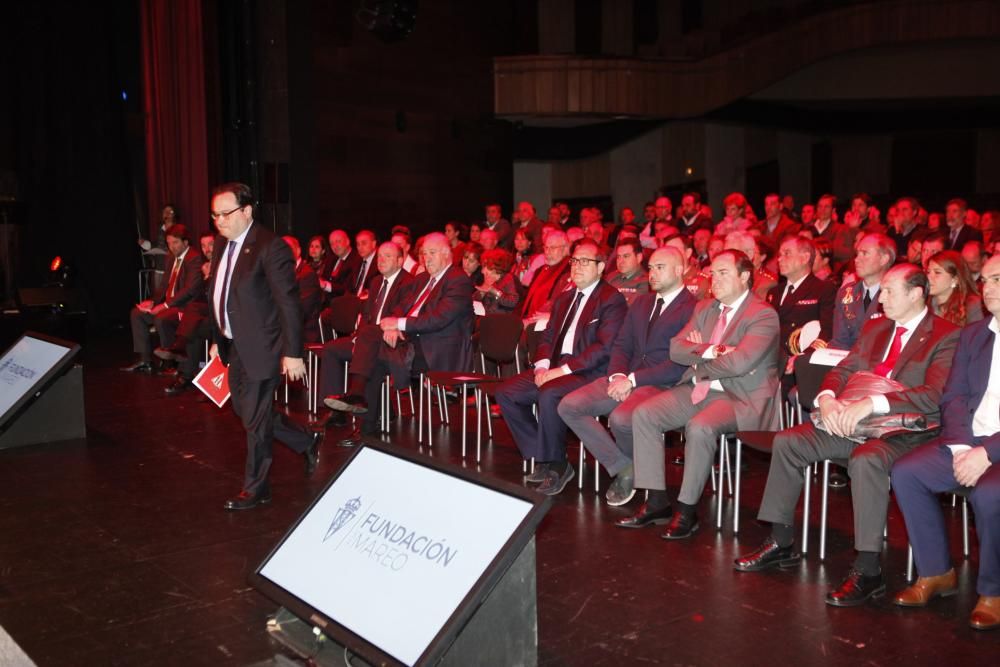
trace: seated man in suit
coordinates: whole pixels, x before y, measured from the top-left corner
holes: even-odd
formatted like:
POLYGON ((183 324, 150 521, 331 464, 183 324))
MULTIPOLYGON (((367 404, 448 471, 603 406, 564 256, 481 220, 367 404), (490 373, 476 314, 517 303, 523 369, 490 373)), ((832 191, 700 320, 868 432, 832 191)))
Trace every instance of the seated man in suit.
POLYGON ((953 363, 941 401, 942 433, 938 438, 899 459, 892 469, 892 486, 905 520, 919 578, 914 584, 896 595, 895 604, 908 607, 925 606, 932 597, 957 593, 957 577, 950 560, 945 524, 937 494, 965 487, 976 516, 976 532, 980 545, 977 587, 980 597, 968 623, 976 630, 1000 628, 1000 464, 1000 393, 1000 370, 994 366, 1000 356, 1000 264, 1000 257, 993 257, 984 267, 984 301, 992 317, 967 326, 961 332, 953 363))
POLYGON ((634 494, 632 414, 636 406, 677 382, 686 368, 670 360, 670 340, 689 320, 697 301, 683 285, 686 259, 677 248, 665 247, 654 251, 649 260, 649 283, 652 293, 640 295, 630 307, 622 330, 614 343, 606 375, 566 395, 558 405, 558 413, 568 427, 578 435, 583 444, 607 470, 614 479, 605 496, 610 506, 627 504, 634 494), (608 415, 608 422, 614 439, 594 417, 608 415))
POLYGON ((618 527, 635 528, 670 522, 663 539, 688 538, 698 527, 696 508, 711 470, 720 434, 744 430, 768 430, 778 427, 779 404, 776 397, 778 382, 778 319, 775 311, 752 294, 753 266, 745 254, 735 250, 724 250, 715 257, 711 266, 713 299, 700 300, 689 323, 670 341, 670 359, 687 367, 678 385, 641 403, 632 414, 635 450, 635 486, 649 490, 648 498, 633 516, 617 521, 618 527), (676 514, 672 510, 665 484, 663 432, 685 428, 685 465, 676 514))
POLYGON ((958 328, 929 312, 926 305, 927 277, 916 265, 899 264, 884 275, 879 296, 886 316, 868 322, 850 354, 828 373, 814 402, 828 431, 818 429, 810 422, 780 432, 775 438, 769 474, 758 518, 772 524, 772 534, 758 549, 735 560, 734 568, 746 572, 796 564, 801 556, 793 550, 794 510, 803 485, 803 469, 820 460, 845 459, 852 484, 855 547, 858 554, 846 578, 826 596, 826 603, 835 606, 855 606, 884 593, 885 585, 879 562, 889 497, 889 472, 893 462, 915 446, 921 438, 869 439, 860 445, 850 438, 860 421, 871 415, 918 413, 935 422, 940 414, 938 405, 958 339, 958 328), (841 398, 850 377, 863 370, 893 380, 906 388, 849 402, 841 398))
POLYGON ((881 282, 886 272, 894 265, 896 257, 896 245, 889 237, 879 233, 871 233, 865 235, 858 245, 855 261, 855 272, 859 281, 841 287, 834 301, 833 333, 827 347, 845 350, 850 350, 856 342, 861 330, 867 321, 881 315, 881 307, 879 301, 879 293, 881 282))
POLYGON ((292 236, 284 236, 283 240, 287 243, 292 253, 295 264, 295 275, 298 286, 303 320, 302 326, 303 342, 307 344, 319 342, 320 338, 319 320, 321 301, 321 292, 318 280, 310 265, 301 257, 301 247, 298 239, 292 236))
POLYGON ((778 258, 779 272, 783 279, 768 292, 766 301, 777 310, 781 328, 780 339, 782 353, 781 362, 785 365, 782 378, 783 392, 785 396, 794 384, 793 368, 787 364, 796 355, 790 346, 791 334, 810 321, 819 320, 820 332, 818 340, 813 344, 813 348, 823 347, 831 337, 836 287, 831 283, 818 278, 811 273, 816 251, 813 242, 800 236, 790 236, 781 244, 778 258))
POLYGON ((617 269, 607 275, 606 281, 620 291, 630 306, 641 296, 649 293, 649 283, 647 274, 642 265, 643 254, 638 238, 629 238, 620 241, 614 251, 614 255, 617 269))
POLYGON ((495 393, 503 416, 523 457, 536 459, 537 464, 528 482, 540 482, 538 491, 546 495, 558 495, 576 472, 567 461, 565 449, 566 425, 557 412, 558 403, 569 393, 605 375, 612 346, 626 315, 627 305, 623 296, 601 278, 607 260, 592 239, 582 239, 575 244, 570 262, 574 288, 556 297, 549 320, 536 353, 534 369, 525 371, 505 381, 495 393), (538 419, 531 411, 537 403, 538 419))
POLYGON ((199 242, 203 261, 201 267, 204 289, 186 304, 180 316, 180 323, 175 334, 173 343, 169 348, 161 346, 154 349, 154 355, 161 359, 179 362, 177 376, 171 384, 164 388, 164 393, 169 396, 176 396, 192 388, 192 382, 198 371, 197 361, 200 357, 203 344, 211 337, 207 290, 214 248, 215 233, 207 232, 201 235, 199 242))
POLYGON ((355 237, 356 248, 359 260, 359 265, 351 283, 350 292, 360 297, 365 297, 370 284, 378 272, 375 266, 377 260, 375 255, 377 246, 377 237, 371 230, 363 229, 355 237))
POLYGON ((168 277, 152 298, 137 304, 130 313, 130 321, 134 350, 140 357, 138 361, 122 369, 128 372, 152 372, 153 349, 149 327, 154 326, 159 336, 161 347, 168 348, 173 345, 175 333, 180 322, 179 316, 186 304, 204 292, 204 279, 201 269, 202 259, 197 249, 190 248, 190 238, 186 227, 180 223, 170 226, 166 231, 166 242, 169 250, 165 272, 168 277))
MULTIPOLYGON (((382 340, 382 330, 378 327, 383 316, 404 314, 402 308, 409 303, 412 276, 402 268, 404 257, 402 249, 392 241, 381 244, 377 252, 377 268, 379 275, 372 280, 370 295, 363 307, 360 324, 352 336, 343 336, 324 343, 321 355, 320 392, 329 408, 344 390, 344 362, 351 361, 353 393, 362 394, 367 390, 367 376, 361 373, 374 366, 382 340)), ((362 428, 340 444, 350 446, 360 439, 362 435, 375 433, 377 413, 372 411, 362 419, 362 428)), ((345 420, 342 412, 336 410, 323 423, 343 424, 345 420)), ((376 393, 379 385, 374 385, 376 393)))
POLYGON ((966 224, 966 216, 968 209, 968 204, 964 199, 954 198, 947 203, 945 211, 948 237, 948 244, 945 249, 955 250, 961 252, 967 242, 972 241, 982 241, 983 237, 981 231, 966 224))
POLYGON ((471 281, 460 266, 452 263, 451 247, 443 233, 432 233, 425 236, 420 252, 426 271, 415 278, 405 307, 400 309, 401 316, 383 314, 379 322, 382 339, 376 355, 365 354, 363 360, 357 355, 361 339, 357 339, 347 394, 328 397, 324 402, 331 408, 370 416, 365 418, 371 425, 376 423, 377 411, 369 409, 387 373, 391 373, 397 387, 408 386, 411 373, 422 373, 430 370, 450 372, 468 371, 471 367, 473 318, 472 295, 474 289, 471 281))
POLYGON ((319 276, 321 289, 332 297, 340 296, 350 291, 352 280, 356 278, 358 268, 360 264, 360 259, 357 253, 353 252, 348 234, 342 230, 336 229, 329 234, 329 241, 333 256, 333 266, 329 276, 319 276))

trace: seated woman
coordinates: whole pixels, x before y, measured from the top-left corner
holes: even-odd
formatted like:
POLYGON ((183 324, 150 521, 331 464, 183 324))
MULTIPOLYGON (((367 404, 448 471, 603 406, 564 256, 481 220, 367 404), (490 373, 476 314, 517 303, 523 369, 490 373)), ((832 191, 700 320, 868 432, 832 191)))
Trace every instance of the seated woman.
POLYGON ((514 245, 516 252, 513 258, 513 273, 523 286, 527 287, 531 282, 537 270, 546 262, 543 253, 532 254, 532 242, 524 228, 519 228, 514 235, 514 245))
POLYGON ((464 245, 464 252, 461 259, 463 269, 473 282, 473 285, 477 287, 483 284, 484 279, 480 259, 484 251, 482 246, 478 242, 470 241, 464 245))
POLYGON ((448 221, 445 226, 444 231, 446 237, 452 249, 452 258, 461 258, 464 254, 464 245, 468 240, 468 226, 456 221, 448 221))
POLYGON ((955 251, 942 251, 932 256, 928 263, 927 273, 929 285, 928 305, 933 313, 960 327, 983 319, 983 306, 975 284, 972 280, 967 268, 959 253, 955 251))
POLYGON ((522 295, 521 290, 514 275, 511 271, 513 260, 511 253, 502 249, 492 249, 484 252, 481 257, 482 270, 484 279, 482 285, 478 286, 473 295, 473 300, 482 302, 486 314, 505 313, 513 312, 519 307, 522 295))
POLYGON ((324 279, 330 275, 334 263, 330 261, 332 254, 327 252, 327 240, 321 235, 317 235, 310 238, 308 249, 308 262, 314 273, 319 277, 324 279))

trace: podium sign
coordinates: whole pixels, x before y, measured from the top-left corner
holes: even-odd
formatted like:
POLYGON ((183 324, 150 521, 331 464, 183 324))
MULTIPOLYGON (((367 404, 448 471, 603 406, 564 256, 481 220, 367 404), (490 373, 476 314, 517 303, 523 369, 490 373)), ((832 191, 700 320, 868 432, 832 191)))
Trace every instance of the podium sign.
POLYGON ((501 483, 403 451, 379 446, 365 446, 356 452, 250 578, 253 584, 305 620, 373 662, 397 662, 407 665, 435 663, 451 645, 461 629, 531 539, 551 500, 522 488, 501 483))
POLYGON ((0 357, 0 434, 10 428, 20 414, 24 412, 55 380, 68 371, 81 347, 77 344, 34 332, 26 332, 8 349, 0 357))

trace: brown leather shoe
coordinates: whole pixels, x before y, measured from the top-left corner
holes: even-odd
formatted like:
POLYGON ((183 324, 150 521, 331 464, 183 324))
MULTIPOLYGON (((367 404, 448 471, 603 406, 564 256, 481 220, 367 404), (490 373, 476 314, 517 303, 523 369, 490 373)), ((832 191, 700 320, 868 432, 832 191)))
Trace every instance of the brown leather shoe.
POLYGON ((970 617, 969 623, 972 628, 978 630, 990 630, 1000 627, 1000 596, 980 596, 979 600, 970 617))
POLYGON ((954 568, 949 571, 941 575, 930 577, 920 577, 909 587, 896 594, 893 601, 897 606, 912 607, 924 607, 936 596, 945 597, 957 594, 957 576, 954 568))

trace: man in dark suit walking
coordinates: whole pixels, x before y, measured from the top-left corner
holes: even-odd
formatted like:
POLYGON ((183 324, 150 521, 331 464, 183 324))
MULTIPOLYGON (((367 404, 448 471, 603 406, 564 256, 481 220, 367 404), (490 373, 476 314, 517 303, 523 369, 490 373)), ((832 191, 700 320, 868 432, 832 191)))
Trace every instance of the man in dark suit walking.
POLYGON ((928 277, 917 266, 901 263, 885 274, 879 296, 886 316, 869 322, 849 355, 826 375, 813 406, 818 407, 825 431, 808 422, 776 434, 768 478, 758 518, 772 524, 772 535, 756 550, 735 560, 734 569, 747 572, 796 564, 801 556, 793 551, 795 507, 803 485, 803 469, 818 461, 846 458, 852 493, 856 558, 847 576, 826 598, 827 605, 856 606, 886 590, 879 562, 889 497, 889 472, 893 462, 912 448, 919 438, 885 440, 872 437, 860 444, 851 439, 860 421, 872 415, 919 413, 934 422, 939 417, 939 402, 958 339, 958 328, 929 312, 926 303, 928 277), (862 370, 895 381, 904 388, 852 400, 843 397, 849 379, 862 370))
POLYGON ((947 533, 937 494, 965 488, 975 513, 979 546, 978 602, 969 619, 970 626, 979 630, 1000 628, 1000 464, 1000 391, 1000 331, 1000 257, 994 257, 984 265, 984 301, 992 317, 967 326, 961 332, 950 374, 941 400, 942 430, 940 437, 899 459, 892 468, 892 486, 904 517, 919 577, 914 584, 896 595, 895 604, 906 607, 925 607, 933 597, 957 593, 957 577, 949 556, 947 533))
POLYGON ((275 437, 305 458, 306 475, 312 475, 318 460, 318 446, 323 433, 310 433, 300 426, 291 424, 273 408, 273 394, 283 373, 292 381, 304 378, 301 308, 291 252, 287 244, 265 227, 253 222, 253 197, 249 187, 240 183, 227 183, 213 189, 211 214, 222 236, 216 242, 210 281, 215 342, 210 351, 211 358, 220 355, 229 368, 229 383, 234 411, 241 420, 247 432, 247 458, 241 494, 225 503, 226 510, 244 510, 269 502, 271 497, 268 475, 272 460, 272 448, 275 437))
POLYGON ((686 368, 670 360, 670 340, 690 319, 697 299, 684 287, 683 278, 687 265, 685 256, 675 248, 667 246, 654 251, 649 260, 649 285, 653 292, 640 295, 629 309, 623 328, 613 347, 606 377, 601 377, 565 396, 558 406, 558 414, 614 479, 606 494, 609 505, 618 506, 627 503, 634 494, 632 415, 636 406, 676 383, 686 368), (594 417, 607 415, 613 438, 594 417))
POLYGON ((558 403, 569 393, 605 375, 613 343, 627 314, 627 305, 623 296, 601 278, 607 258, 601 254, 598 244, 589 238, 576 243, 571 259, 571 275, 575 288, 556 297, 550 318, 535 356, 535 367, 507 380, 497 389, 497 402, 523 457, 536 459, 539 463, 527 481, 540 483, 539 492, 548 495, 558 495, 575 473, 573 467, 567 463, 565 449, 566 425, 557 412, 558 403), (537 420, 531 410, 536 403, 538 412, 537 420))

